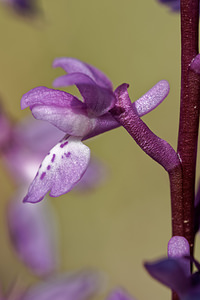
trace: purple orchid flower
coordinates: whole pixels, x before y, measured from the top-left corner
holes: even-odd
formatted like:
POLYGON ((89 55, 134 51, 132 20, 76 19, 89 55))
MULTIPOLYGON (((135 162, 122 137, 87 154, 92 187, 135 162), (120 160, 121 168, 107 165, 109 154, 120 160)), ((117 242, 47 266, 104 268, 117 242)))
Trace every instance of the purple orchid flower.
MULTIPOLYGON (((51 89, 44 87, 38 87, 31 90, 22 97, 21 104, 22 110, 30 106, 33 116, 37 119, 44 120, 49 122, 65 133, 64 138, 55 146, 51 149, 43 161, 34 179, 29 188, 28 193, 24 198, 24 202, 38 202, 42 200, 48 191, 50 191, 50 196, 56 197, 68 192, 80 181, 88 166, 90 158, 90 151, 88 147, 82 143, 82 140, 89 138, 120 126, 120 125, 112 116, 109 110, 114 107, 116 100, 112 85, 110 81, 102 72, 95 68, 76 59, 70 58, 62 58, 54 60, 54 67, 62 67, 68 74, 56 79, 54 83, 55 86, 65 85, 66 86, 75 84, 79 90, 84 102, 82 102, 76 97, 63 91, 51 89)), ((147 93, 133 104, 139 116, 141 116, 149 112, 162 102, 169 92, 169 85, 167 81, 163 80, 158 83, 147 93)))
POLYGON ((14 9, 16 12, 22 15, 34 15, 37 11, 36 4, 36 0, 1 0, 1 2, 2 2, 14 9))
POLYGON ((200 264, 195 260, 190 257, 190 249, 189 244, 185 238, 176 236, 169 241, 168 248, 168 257, 152 263, 145 263, 145 267, 150 275, 177 293, 180 299, 181 300, 196 300, 200 299, 200 264), (194 262, 198 270, 198 271, 193 274, 190 274, 190 261, 194 262))
POLYGON ((97 273, 91 272, 82 272, 78 273, 68 273, 53 277, 46 280, 40 283, 34 285, 25 290, 22 287, 22 286, 16 283, 10 290, 7 296, 3 297, 0 296, 0 300, 10 300, 8 299, 17 300, 56 300, 60 299, 65 300, 87 300, 97 292, 99 288, 100 284, 100 279, 97 273))
POLYGON ((132 300, 136 299, 134 298, 127 293, 124 289, 120 288, 119 288, 115 290, 111 293, 110 294, 107 299, 108 300, 132 300))

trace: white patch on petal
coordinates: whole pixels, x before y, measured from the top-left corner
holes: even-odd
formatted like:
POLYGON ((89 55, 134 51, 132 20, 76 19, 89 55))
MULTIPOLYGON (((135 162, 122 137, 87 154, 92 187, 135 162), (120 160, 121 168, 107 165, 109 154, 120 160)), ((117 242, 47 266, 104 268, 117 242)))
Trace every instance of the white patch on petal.
POLYGON ((73 109, 61 107, 49 106, 41 105, 37 105, 32 108, 32 111, 33 115, 36 119, 48 121, 49 122, 64 132, 72 136, 84 136, 88 134, 94 127, 94 120, 87 115, 86 111, 79 109, 73 109))
POLYGON ((50 196, 56 197, 66 193, 71 190, 76 183, 80 180, 87 168, 89 162, 90 156, 90 149, 85 145, 81 141, 81 137, 74 137, 70 136, 70 137, 58 143, 47 155, 43 161, 34 180, 30 186, 28 193, 24 200, 26 202, 37 202, 42 200, 46 193, 50 190, 50 196))

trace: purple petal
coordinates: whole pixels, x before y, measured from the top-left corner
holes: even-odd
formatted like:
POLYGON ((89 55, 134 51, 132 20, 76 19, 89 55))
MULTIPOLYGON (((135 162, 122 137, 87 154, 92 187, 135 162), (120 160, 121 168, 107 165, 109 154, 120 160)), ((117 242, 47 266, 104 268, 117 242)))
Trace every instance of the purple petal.
POLYGON ((34 14, 39 11, 37 10, 35 2, 37 1, 31 0, 1 0, 1 2, 2 2, 9 5, 18 13, 22 15, 29 15, 29 16, 34 14))
POLYGON ((58 58, 54 60, 53 65, 53 67, 60 67, 64 69, 68 74, 77 73, 81 73, 86 75, 92 79, 98 85, 102 87, 104 87, 111 90, 113 89, 111 81, 106 77, 106 75, 96 68, 79 60, 74 58, 62 57, 63 58, 58 58))
POLYGON ((188 242, 187 239, 182 236, 174 236, 169 240, 168 245, 168 256, 171 257, 183 257, 189 255, 190 255, 190 247, 188 242))
POLYGON ((190 286, 189 278, 187 276, 181 262, 177 259, 173 258, 169 258, 167 259, 163 259, 159 261, 157 261, 153 263, 145 263, 144 265, 146 269, 152 277, 156 279, 168 287, 177 292, 177 293, 180 297, 185 294, 186 294, 190 286))
POLYGON ((57 240, 55 229, 55 225, 53 212, 50 208, 48 204, 44 202, 37 205, 32 205, 28 203, 22 203, 21 201, 23 193, 20 193, 17 198, 14 199, 9 203, 7 213, 7 219, 9 231, 14 247, 22 261, 32 270, 32 272, 39 276, 43 276, 48 274, 55 270, 57 266, 58 259, 56 245, 55 241, 57 240))
POLYGON ((197 287, 190 290, 187 295, 183 296, 185 297, 180 300, 199 300, 200 298, 200 286, 197 286, 197 287))
POLYGON ((22 109, 30 106, 33 115, 36 119, 48 121, 49 122, 61 130, 70 135, 79 136, 83 136, 89 132, 93 126, 93 119, 88 118, 86 109, 84 104, 75 97, 65 92, 60 91, 46 88, 44 87, 38 87, 25 94, 22 98, 21 103, 22 109))
POLYGON ((121 289, 114 290, 107 298, 107 300, 134 300, 134 298, 129 295, 129 294, 122 289, 120 288, 121 289))
POLYGON ((60 141, 63 136, 63 132, 51 124, 44 121, 36 120, 31 116, 20 121, 20 123, 17 123, 14 129, 15 142, 20 144, 22 153, 20 154, 23 156, 26 148, 30 151, 33 156, 38 155, 40 156, 40 161, 44 158, 45 154, 59 141, 60 141))
POLYGON ((182 260, 180 259, 179 262, 182 263, 182 267, 184 268, 185 272, 185 274, 190 275, 190 260, 184 258, 184 256, 190 256, 190 247, 188 242, 184 237, 180 236, 174 236, 169 240, 168 245, 168 256, 172 258, 178 258, 182 258, 182 260))
MULTIPOLYGON (((144 95, 133 103, 132 102, 132 106, 136 111, 139 117, 140 117, 148 113, 157 107, 167 96, 169 92, 169 83, 165 80, 163 80, 159 82, 154 86, 144 95)), ((90 133, 83 138, 87 139, 97 135, 116 128, 120 126, 120 123, 116 120, 114 119, 112 115, 108 112, 102 116, 96 118, 96 123, 94 129, 89 132, 90 133)))
POLYGON ((59 107, 68 108, 83 108, 83 104, 75 97, 70 94, 63 91, 51 89, 41 86, 42 87, 37 87, 24 94, 21 100, 21 109, 24 109, 30 106, 30 108, 35 105, 54 105, 59 107))
POLYGON ((166 5, 171 8, 172 11, 180 11, 180 0, 159 0, 159 2, 166 5))
POLYGON ((21 300, 86 300, 90 297, 97 291, 98 287, 98 279, 97 274, 87 272, 84 273, 81 273, 77 275, 64 275, 47 281, 37 285, 29 290, 24 296, 21 300))
POLYGON ((135 106, 137 113, 140 116, 142 116, 148 113, 154 109, 166 98, 169 93, 170 88, 169 83, 165 80, 161 80, 154 86, 145 94, 132 104, 135 106))
POLYGON ((89 162, 90 156, 90 152, 89 148, 82 143, 79 138, 73 137, 69 137, 69 138, 58 143, 49 153, 45 158, 42 163, 35 178, 29 188, 28 193, 24 199, 24 202, 37 202, 42 200, 47 192, 50 190, 50 196, 55 197, 59 196, 68 192, 73 188, 76 183, 80 180, 87 168, 89 162))
POLYGON ((79 90, 87 107, 93 115, 98 116, 102 115, 109 111, 114 105, 116 101, 114 94, 111 90, 100 86, 95 83, 91 78, 84 74, 80 73, 73 73, 71 74, 62 76, 56 79, 53 84, 54 87, 57 87, 73 85, 75 84, 79 90))

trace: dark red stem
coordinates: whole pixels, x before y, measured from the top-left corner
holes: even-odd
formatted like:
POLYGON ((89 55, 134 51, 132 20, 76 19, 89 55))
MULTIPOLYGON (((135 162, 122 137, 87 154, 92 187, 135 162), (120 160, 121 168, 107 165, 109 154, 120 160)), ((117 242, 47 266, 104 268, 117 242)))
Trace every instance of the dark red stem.
POLYGON ((180 118, 179 126, 178 149, 178 153, 181 160, 183 179, 182 185, 183 189, 183 219, 178 220, 179 225, 174 224, 173 228, 173 232, 176 232, 176 226, 181 226, 180 224, 183 223, 184 236, 188 241, 190 245, 192 254, 193 253, 194 239, 194 204, 195 182, 196 161, 198 136, 199 118, 200 94, 200 75, 190 69, 190 65, 192 61, 198 53, 198 38, 199 34, 198 30, 199 22, 199 0, 181 0, 181 95, 180 118))

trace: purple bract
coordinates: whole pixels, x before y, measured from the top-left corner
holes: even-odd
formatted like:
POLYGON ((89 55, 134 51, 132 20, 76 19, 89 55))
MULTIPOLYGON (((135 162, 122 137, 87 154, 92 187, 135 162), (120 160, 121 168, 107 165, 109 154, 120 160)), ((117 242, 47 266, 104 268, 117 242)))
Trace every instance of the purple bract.
POLYGON ((150 275, 177 293, 180 299, 181 300, 196 300, 200 299, 200 264, 195 260, 190 257, 190 249, 189 244, 185 238, 176 236, 169 241, 168 248, 168 253, 169 257, 156 261, 152 263, 145 263, 145 267, 150 275), (190 274, 190 261, 194 262, 198 270, 198 271, 193 274, 190 274))

